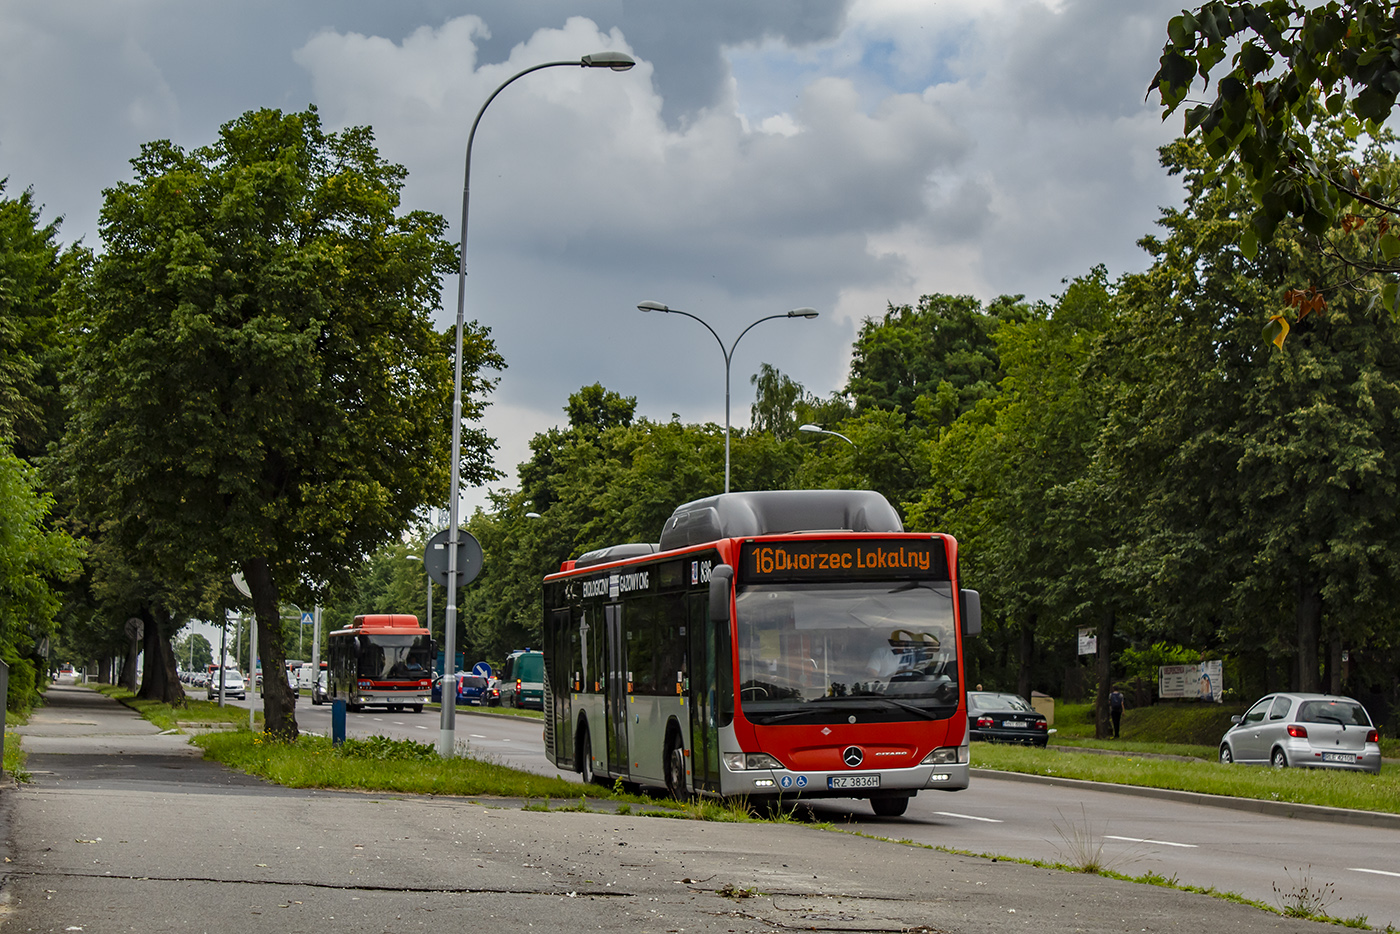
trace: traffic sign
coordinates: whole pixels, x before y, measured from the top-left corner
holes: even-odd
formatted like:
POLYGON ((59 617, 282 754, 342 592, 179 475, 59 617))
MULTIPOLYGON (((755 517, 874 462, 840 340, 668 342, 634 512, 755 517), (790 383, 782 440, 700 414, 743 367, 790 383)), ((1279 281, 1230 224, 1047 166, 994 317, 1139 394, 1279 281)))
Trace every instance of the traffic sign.
POLYGON ((313 625, 314 619, 313 613, 309 611, 302 611, 300 618, 300 623, 302 626, 313 625))
MULTIPOLYGON (((448 576, 450 540, 450 529, 443 529, 430 538, 425 549, 423 560, 425 569, 430 576, 444 587, 450 586, 448 576)), ((457 555, 457 586, 464 586, 476 578, 482 568, 484 557, 479 542, 467 531, 459 529, 457 555)))
POLYGON ((473 666, 472 675, 488 678, 492 677, 492 668, 486 661, 480 661, 473 666))

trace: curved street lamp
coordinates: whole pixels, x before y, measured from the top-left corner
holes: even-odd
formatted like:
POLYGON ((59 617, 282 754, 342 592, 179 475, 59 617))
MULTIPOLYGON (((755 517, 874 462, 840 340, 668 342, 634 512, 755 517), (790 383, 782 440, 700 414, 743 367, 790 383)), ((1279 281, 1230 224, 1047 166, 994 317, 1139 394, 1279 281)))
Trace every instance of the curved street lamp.
MULTIPOLYGON (((487 108, 506 87, 523 76, 546 68, 561 67, 605 68, 615 71, 627 71, 636 64, 631 57, 622 53, 605 51, 586 55, 577 60, 547 62, 529 67, 515 74, 497 86, 480 108, 472 124, 466 149, 461 219, 457 303, 450 476, 448 579, 444 642, 444 683, 455 683, 455 656, 459 535, 460 459, 462 405, 462 360, 471 161, 476 131, 487 108)), ((441 757, 450 757, 455 752, 455 691, 443 691, 438 752, 441 757)))
POLYGON ((835 436, 845 441, 854 448, 858 447, 852 440, 843 434, 833 431, 824 429, 819 426, 812 424, 799 425, 799 431, 835 436))
POLYGON ((743 330, 728 348, 712 327, 701 318, 691 313, 671 308, 662 303, 651 301, 643 301, 636 306, 641 311, 683 315, 699 322, 714 336, 720 346, 725 362, 725 493, 730 492, 730 368, 734 349, 745 334, 755 326, 765 321, 781 318, 817 318, 819 313, 810 307, 798 308, 785 313, 766 316, 755 321, 743 330))

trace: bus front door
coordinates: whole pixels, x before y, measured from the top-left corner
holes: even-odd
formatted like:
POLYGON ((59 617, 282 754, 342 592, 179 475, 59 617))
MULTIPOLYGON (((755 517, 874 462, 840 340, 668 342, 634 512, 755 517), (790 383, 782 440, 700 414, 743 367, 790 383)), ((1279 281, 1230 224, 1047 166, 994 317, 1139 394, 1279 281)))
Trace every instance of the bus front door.
POLYGON ((691 714, 691 766, 694 789, 718 792, 720 788, 718 720, 719 659, 716 647, 716 623, 709 618, 707 594, 691 594, 688 598, 689 666, 689 690, 691 714))
POLYGON ((629 774, 627 709, 628 695, 626 641, 622 626, 621 604, 611 604, 604 607, 607 686, 606 692, 607 746, 608 771, 615 774, 629 774))

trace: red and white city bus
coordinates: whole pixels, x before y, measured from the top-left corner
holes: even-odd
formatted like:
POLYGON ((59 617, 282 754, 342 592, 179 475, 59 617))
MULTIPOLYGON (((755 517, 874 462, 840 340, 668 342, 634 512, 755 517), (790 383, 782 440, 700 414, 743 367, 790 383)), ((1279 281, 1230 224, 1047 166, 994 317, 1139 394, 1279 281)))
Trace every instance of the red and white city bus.
POLYGON ((350 712, 366 706, 383 706, 394 712, 408 706, 418 714, 430 697, 436 646, 428 630, 420 625, 417 616, 404 614, 356 615, 349 627, 328 634, 328 700, 344 699, 350 712))
POLYGON ((544 579, 546 751, 552 763, 600 782, 624 781, 667 788, 674 794, 767 798, 868 797, 876 815, 899 816, 917 791, 966 789, 969 765, 962 641, 981 630, 978 593, 959 589, 956 541, 948 535, 904 532, 897 513, 881 495, 866 491, 776 491, 723 494, 683 505, 668 519, 659 544, 633 543, 589 552, 544 579))

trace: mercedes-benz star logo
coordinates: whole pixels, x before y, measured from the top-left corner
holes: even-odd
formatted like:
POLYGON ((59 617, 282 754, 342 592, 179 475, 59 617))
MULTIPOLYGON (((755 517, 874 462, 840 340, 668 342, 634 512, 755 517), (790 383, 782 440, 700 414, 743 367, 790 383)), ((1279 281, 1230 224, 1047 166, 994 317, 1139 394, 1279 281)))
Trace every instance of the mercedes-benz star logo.
POLYGON ((859 766, 863 760, 863 752, 858 746, 848 746, 843 750, 842 757, 846 765, 853 768, 859 766))

